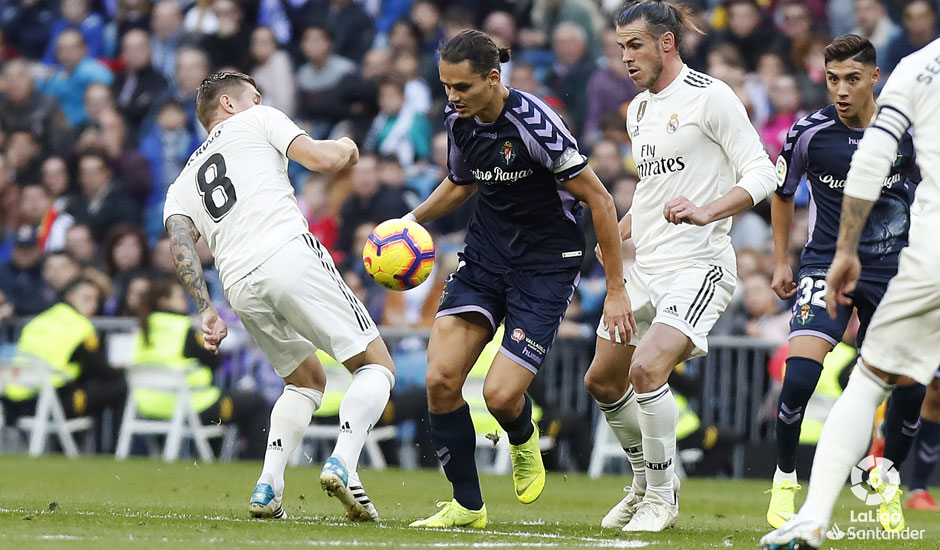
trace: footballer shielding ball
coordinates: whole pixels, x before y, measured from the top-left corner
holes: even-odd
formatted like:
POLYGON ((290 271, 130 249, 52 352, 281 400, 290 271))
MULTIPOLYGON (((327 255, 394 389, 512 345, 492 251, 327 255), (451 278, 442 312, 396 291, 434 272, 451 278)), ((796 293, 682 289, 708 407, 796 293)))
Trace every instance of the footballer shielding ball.
POLYGON ((365 269, 378 284, 391 290, 402 291, 416 287, 428 278, 433 268, 435 260, 435 249, 432 237, 427 230, 418 223, 402 219, 392 219, 381 223, 370 234, 365 244, 362 255, 365 269))

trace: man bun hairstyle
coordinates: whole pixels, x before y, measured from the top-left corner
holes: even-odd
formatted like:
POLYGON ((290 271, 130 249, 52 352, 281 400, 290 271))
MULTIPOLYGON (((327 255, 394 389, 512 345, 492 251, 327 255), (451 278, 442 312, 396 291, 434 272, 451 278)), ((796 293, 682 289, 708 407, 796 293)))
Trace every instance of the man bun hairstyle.
POLYGON ((664 33, 669 32, 673 34, 677 50, 681 47, 683 30, 687 29, 701 34, 705 34, 694 22, 692 10, 686 5, 674 3, 666 0, 641 0, 625 4, 616 21, 616 27, 626 26, 638 20, 644 20, 647 24, 650 34, 658 40, 664 33))
POLYGON ((217 102, 222 95, 231 93, 243 84, 247 83, 256 88, 255 82, 252 77, 241 72, 229 71, 211 73, 202 83, 196 93, 196 115, 201 124, 207 128, 216 107, 217 102))
POLYGON ((491 37, 482 31, 470 29, 461 32, 446 43, 439 51, 439 56, 441 60, 451 64, 458 64, 464 61, 469 61, 471 70, 475 73, 484 76, 494 69, 499 71, 501 63, 509 62, 511 54, 510 49, 497 47, 491 37))
POLYGON ((866 65, 875 66, 877 63, 877 57, 876 50, 872 43, 867 39, 855 34, 846 34, 836 38, 824 48, 825 64, 836 61, 854 60, 866 65))

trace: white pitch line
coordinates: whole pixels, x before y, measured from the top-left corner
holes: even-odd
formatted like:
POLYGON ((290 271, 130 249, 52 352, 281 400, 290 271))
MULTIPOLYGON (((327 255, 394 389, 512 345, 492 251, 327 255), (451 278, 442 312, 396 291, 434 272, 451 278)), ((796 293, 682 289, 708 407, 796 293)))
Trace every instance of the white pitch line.
MULTIPOLYGON (((521 542, 514 543, 488 542, 440 543, 406 543, 410 547, 445 548, 452 544, 455 547, 494 548, 519 546, 534 547, 553 547, 564 541, 576 542, 602 548, 645 548, 649 543, 635 540, 609 539, 573 536, 555 533, 485 530, 462 528, 453 528, 448 530, 426 529, 417 529, 426 532, 478 534, 512 537, 554 540, 559 542, 521 542)), ((122 513, 107 513, 105 517, 121 517, 129 519, 199 520, 226 522, 260 522, 256 519, 219 516, 202 516, 181 513, 159 514, 126 511, 122 513)), ((293 518, 286 520, 294 524, 342 527, 349 526, 349 523, 326 518, 322 519, 315 518, 293 518)), ((61 513, 88 516, 101 516, 97 512, 81 510, 72 512, 17 509, 0 508, 0 513, 48 514, 61 513)), ((375 543, 351 541, 304 541, 301 545, 331 547, 339 544, 374 547, 386 547, 388 543, 375 543)), ((376 527, 401 531, 416 532, 415 528, 379 523, 376 527)), ((250 544, 270 544, 270 541, 252 541, 239 539, 239 543, 250 544)), ((278 545, 291 544, 280 540, 278 545)), ((534 521, 530 525, 540 525, 534 521)), ((526 523, 512 522, 517 525, 526 523)))

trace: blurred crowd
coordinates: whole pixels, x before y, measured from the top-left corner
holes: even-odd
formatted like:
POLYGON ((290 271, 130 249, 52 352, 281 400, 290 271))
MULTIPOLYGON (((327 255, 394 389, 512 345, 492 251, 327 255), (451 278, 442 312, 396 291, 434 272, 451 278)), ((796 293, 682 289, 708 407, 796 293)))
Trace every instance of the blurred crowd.
MULTIPOLYGON (((290 169, 298 200, 314 235, 331 251, 346 278, 380 324, 425 328, 432 322, 444 277, 453 267, 473 203, 432 224, 440 254, 433 281, 406 293, 389 293, 368 282, 359 259, 362 244, 375 222, 402 215, 426 197, 446 174, 447 139, 442 126, 443 90, 437 78, 436 51, 441 43, 468 26, 482 29, 514 53, 501 72, 507 85, 540 95, 563 116, 623 215, 629 208, 637 180, 624 118, 627 103, 639 92, 626 73, 612 27, 621 0, 0 0, 0 317, 31 316, 51 306, 67 283, 80 274, 98 283, 103 297, 98 315, 134 315, 151 282, 175 274, 162 220, 164 193, 206 133, 195 118, 195 93, 203 79, 214 70, 235 69, 253 76, 267 103, 285 112, 316 138, 352 137, 363 151, 358 166, 332 177, 312 174, 293 164, 290 169)), ((935 0, 687 0, 704 35, 689 32, 683 39, 683 58, 690 66, 727 82, 740 96, 771 159, 775 160, 791 123, 828 103, 822 50, 832 37, 854 31, 875 44, 884 80, 900 59, 938 36, 935 0)), ((767 204, 736 217, 732 237, 738 256, 738 296, 713 333, 784 341, 789 312, 769 288, 774 265, 767 204)), ((560 336, 589 336, 602 306, 604 285, 600 265, 588 253, 582 283, 560 336)), ((799 193, 792 242, 794 262, 807 236, 807 193, 799 193)), ((208 249, 200 244, 213 300, 226 307, 208 249)), ((593 230, 585 221, 591 249, 593 230)))

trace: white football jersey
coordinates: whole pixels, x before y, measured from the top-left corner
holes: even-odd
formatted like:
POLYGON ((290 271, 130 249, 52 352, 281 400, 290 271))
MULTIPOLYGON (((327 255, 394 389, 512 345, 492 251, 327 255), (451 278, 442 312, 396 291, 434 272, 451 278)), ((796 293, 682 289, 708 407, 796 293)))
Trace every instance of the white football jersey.
POLYGON ((940 38, 901 60, 886 82, 877 100, 879 112, 872 127, 867 129, 853 158, 844 194, 871 200, 872 191, 876 199, 880 193, 883 181, 896 157, 898 144, 909 126, 913 126, 913 139, 917 162, 923 180, 918 185, 911 211, 908 254, 917 254, 921 259, 940 265, 940 257, 936 245, 937 224, 940 219, 940 180, 937 176, 936 167, 940 166, 940 38))
POLYGON ((213 254, 223 285, 226 289, 257 267, 290 240, 308 231, 308 225, 298 206, 288 174, 286 151, 295 138, 306 133, 284 114, 273 107, 257 105, 233 116, 215 126, 206 140, 192 155, 178 177, 168 189, 164 210, 164 224, 170 215, 181 214, 191 218, 213 254))
POLYGON ((639 180, 630 212, 632 216, 632 237, 636 246, 636 266, 646 272, 653 273, 680 270, 691 264, 717 265, 736 274, 736 261, 729 234, 733 221, 729 218, 700 227, 690 224, 671 225, 664 217, 664 206, 673 199, 683 195, 700 208, 726 194, 737 184, 749 192, 755 204, 767 197, 776 187, 775 169, 763 148, 742 104, 730 87, 714 78, 692 70, 684 65, 675 80, 657 94, 646 90, 637 95, 628 106, 626 121, 639 180))

